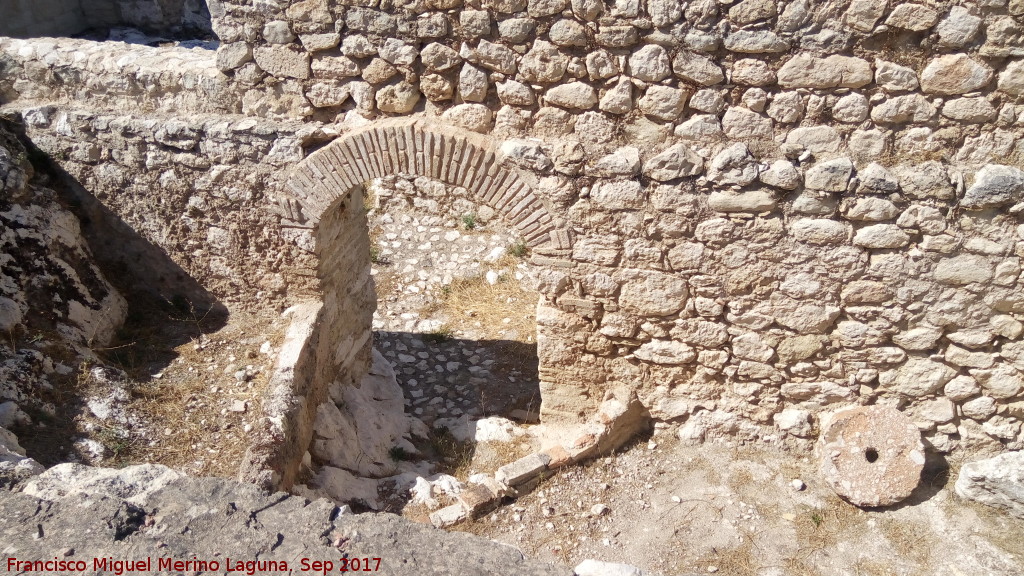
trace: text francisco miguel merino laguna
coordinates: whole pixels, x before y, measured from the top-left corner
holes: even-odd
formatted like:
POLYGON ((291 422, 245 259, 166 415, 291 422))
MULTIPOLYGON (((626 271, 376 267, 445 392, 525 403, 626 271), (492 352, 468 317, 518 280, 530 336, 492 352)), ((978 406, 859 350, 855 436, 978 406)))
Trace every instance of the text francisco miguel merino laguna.
POLYGON ((230 558, 206 560, 196 558, 181 560, 169 557, 120 560, 110 557, 102 558, 80 559, 25 560, 9 557, 6 561, 6 571, 15 573, 36 572, 48 573, 57 572, 104 572, 120 576, 133 573, 160 572, 235 572, 252 576, 258 573, 274 572, 293 573, 314 572, 324 574, 334 571, 343 572, 370 572, 379 570, 381 558, 343 558, 336 560, 312 560, 305 558, 291 564, 284 560, 243 560, 230 558))

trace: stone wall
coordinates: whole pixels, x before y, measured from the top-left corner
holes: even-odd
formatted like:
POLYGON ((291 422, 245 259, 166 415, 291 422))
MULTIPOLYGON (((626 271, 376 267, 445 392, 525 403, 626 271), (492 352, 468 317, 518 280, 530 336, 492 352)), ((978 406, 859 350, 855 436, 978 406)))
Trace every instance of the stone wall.
POLYGON ((11 0, 4 5, 4 17, 0 24, 0 35, 22 38, 75 35, 90 29, 102 29, 117 26, 125 26, 139 28, 152 33, 178 35, 201 35, 210 33, 209 12, 203 0, 11 0))
MULTIPOLYGON (((680 423, 684 438, 730 433, 744 439, 814 436, 818 412, 844 404, 887 403, 910 413, 937 450, 1020 448, 1024 359, 1020 257, 1024 254, 1024 177, 1020 137, 1024 129, 1023 4, 1015 0, 948 3, 711 1, 564 0, 265 2, 259 12, 243 1, 210 2, 219 51, 183 75, 150 62, 128 77, 165 80, 115 94, 93 88, 114 85, 120 62, 77 56, 93 48, 49 49, 3 41, 0 65, 11 72, 1 90, 10 107, 44 99, 103 108, 139 95, 158 125, 197 110, 310 121, 308 148, 391 116, 413 115, 484 134, 477 166, 507 171, 525 186, 508 217, 514 225, 525 210, 551 221, 533 238, 535 281, 543 295, 538 330, 546 417, 574 420, 593 413, 608 389, 632 388, 655 418, 680 423)), ((230 214, 240 222, 285 222, 285 236, 309 247, 319 237, 321 258, 334 250, 317 219, 372 171, 404 169, 436 177, 448 168, 427 153, 424 166, 402 165, 398 138, 367 142, 348 158, 314 155, 290 175, 270 176, 306 157, 300 153, 256 167, 259 191, 275 198, 230 214), (318 176, 297 189, 282 182, 305 172, 318 176)), ((174 188, 165 167, 134 163, 151 189, 174 188)), ((206 219, 178 237, 200 243, 223 238, 206 219)), ((131 219, 141 227, 166 227, 171 213, 159 207, 154 218, 141 210, 131 219)), ((149 234, 178 259, 188 260, 195 249, 149 234)), ((189 264, 220 291, 229 292, 230 280, 189 264)), ((79 180, 111 162, 100 157, 80 164, 79 180)), ((66 150, 80 154, 95 136, 64 139, 66 150)), ((275 241, 251 246, 248 256, 289 249, 275 241)), ((185 152, 197 175, 208 169, 194 152, 185 152)), ((257 284, 273 277, 245 271, 257 284)), ((413 150, 434 150, 418 140, 413 150)))

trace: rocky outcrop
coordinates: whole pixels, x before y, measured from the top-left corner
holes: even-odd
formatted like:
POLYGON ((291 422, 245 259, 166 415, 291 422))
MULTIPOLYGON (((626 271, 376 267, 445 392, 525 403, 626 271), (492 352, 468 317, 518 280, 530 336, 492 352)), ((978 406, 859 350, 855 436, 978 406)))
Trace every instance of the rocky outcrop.
POLYGON ((528 559, 514 548, 462 533, 449 533, 412 523, 391 514, 353 514, 324 499, 312 501, 282 493, 266 493, 251 485, 223 479, 183 477, 158 466, 134 466, 117 471, 83 467, 72 472, 63 467, 45 472, 23 492, 0 491, 0 538, 5 544, 4 560, 35 561, 61 560, 86 563, 83 572, 102 571, 93 564, 95 559, 123 562, 150 559, 156 572, 160 559, 218 562, 218 569, 208 565, 203 571, 231 570, 297 571, 304 559, 309 570, 313 561, 334 562, 332 572, 342 569, 339 558, 347 558, 351 569, 363 561, 385 573, 400 575, 439 574, 485 574, 571 575, 573 570, 528 559))
POLYGON ((970 462, 962 466, 955 487, 956 494, 963 498, 1002 510, 1018 518, 1024 519, 1024 452, 1010 452, 987 459, 970 462))

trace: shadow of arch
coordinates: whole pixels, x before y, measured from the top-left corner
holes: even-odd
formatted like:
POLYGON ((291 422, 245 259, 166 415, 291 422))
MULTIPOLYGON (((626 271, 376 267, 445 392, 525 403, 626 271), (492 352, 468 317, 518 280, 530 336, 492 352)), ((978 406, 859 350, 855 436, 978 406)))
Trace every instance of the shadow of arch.
POLYGON ((501 165, 491 137, 424 119, 397 118, 378 121, 349 132, 308 157, 295 168, 287 182, 286 190, 292 197, 285 201, 287 212, 298 219, 318 224, 326 212, 353 189, 378 177, 401 173, 424 176, 469 190, 481 204, 489 206, 518 232, 532 249, 571 249, 571 241, 566 225, 549 212, 533 193, 528 177, 501 165))

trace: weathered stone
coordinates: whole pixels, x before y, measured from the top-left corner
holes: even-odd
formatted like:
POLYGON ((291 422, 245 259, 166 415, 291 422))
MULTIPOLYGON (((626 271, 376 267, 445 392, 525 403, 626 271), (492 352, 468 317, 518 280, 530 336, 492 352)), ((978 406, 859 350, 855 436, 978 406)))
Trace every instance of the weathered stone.
POLYGON ((246 42, 237 42, 233 43, 221 43, 217 50, 216 61, 216 65, 219 70, 223 72, 228 72, 236 69, 248 62, 252 61, 253 57, 251 45, 246 42))
POLYGON ((879 380, 882 386, 897 393, 914 398, 924 397, 940 389, 956 375, 957 371, 944 364, 925 358, 911 358, 895 372, 881 374, 879 380))
POLYGON ((802 127, 791 130, 786 138, 786 143, 801 146, 815 155, 824 154, 834 154, 840 151, 842 147, 842 139, 839 133, 830 126, 814 126, 810 127, 802 127))
POLYGON ((837 87, 858 88, 871 83, 873 76, 871 66, 868 62, 858 58, 834 55, 823 58, 800 54, 787 61, 778 71, 778 83, 785 88, 828 88, 837 87))
POLYGON ((799 437, 810 437, 813 431, 810 419, 810 411, 794 408, 788 408, 772 416, 776 426, 781 430, 799 437))
POLYGON ((852 390, 834 382, 823 381, 819 382, 785 382, 780 389, 780 394, 787 400, 798 402, 807 407, 820 407, 841 402, 848 402, 853 399, 854 394, 852 390))
POLYGON ((446 111, 442 117, 472 131, 483 133, 489 132, 493 119, 491 111, 485 106, 481 104, 459 104, 446 111))
POLYGON ((508 486, 513 487, 520 485, 534 478, 547 469, 547 466, 550 461, 550 456, 542 453, 534 453, 501 467, 495 472, 495 479, 499 482, 508 486))
POLYGON ((638 148, 630 146, 622 147, 605 156, 598 159, 589 169, 588 173, 598 176, 605 177, 617 177, 622 176, 631 177, 636 175, 640 168, 640 156, 638 148))
POLYGON ((302 79, 307 79, 310 74, 310 58, 308 53, 297 51, 288 46, 261 46, 254 49, 254 59, 259 66, 268 73, 275 76, 302 79))
POLYGON ((726 213, 739 212, 759 213, 773 210, 777 205, 778 201, 770 191, 760 190, 739 193, 715 191, 708 198, 708 205, 713 210, 726 213))
MULTIPOLYGON (((586 57, 586 65, 588 76, 591 80, 599 80, 616 76, 619 72, 619 68, 615 59, 606 50, 596 50, 588 53, 586 57)), ((627 79, 620 79, 620 81, 627 79)))
POLYGON ((542 172, 551 168, 553 164, 551 160, 543 151, 540 140, 527 140, 511 139, 502 143, 499 152, 499 158, 512 163, 513 165, 533 171, 542 172))
POLYGON ((741 26, 772 18, 777 15, 777 11, 775 3, 770 0, 744 0, 729 9, 728 16, 731 21, 741 26))
POLYGON ((830 244, 841 244, 847 241, 850 233, 844 223, 834 220, 803 218, 793 222, 790 227, 794 237, 799 241, 817 245, 830 244))
POLYGON ((613 180, 611 181, 601 181, 595 184, 591 192, 591 198, 598 206, 612 210, 633 209, 640 209, 643 204, 643 190, 639 182, 628 180, 613 180))
POLYGON ((998 112, 994 106, 984 97, 975 97, 971 98, 959 98, 945 102, 941 110, 941 114, 945 117, 963 122, 972 123, 980 123, 991 122, 996 119, 998 112))
POLYGON ((1016 167, 994 164, 990 164, 985 166, 975 174, 974 183, 967 190, 960 204, 965 208, 973 210, 998 207, 1016 203, 1024 199, 1024 172, 1016 167))
POLYGON ((478 45, 472 52, 472 57, 474 62, 487 69, 505 74, 513 74, 517 68, 516 62, 517 54, 510 49, 502 45, 489 42, 483 38, 478 45))
POLYGON ((960 408, 964 416, 979 421, 983 421, 989 418, 995 414, 997 410, 996 404, 994 399, 988 396, 981 396, 964 402, 960 408))
POLYGON ((676 313, 686 305, 688 294, 687 284, 684 278, 672 275, 655 272, 643 272, 640 277, 624 283, 620 292, 619 303, 624 310, 647 316, 666 316, 676 313))
POLYGON ((982 24, 982 19, 974 15, 964 6, 953 6, 946 17, 939 24, 937 30, 940 46, 946 48, 961 48, 975 39, 982 24))
POLYGON ((875 60, 875 83, 884 89, 890 91, 909 91, 916 90, 919 85, 917 75, 913 69, 890 62, 879 60, 875 60))
POLYGON ((809 189, 834 192, 845 191, 853 172, 853 162, 848 158, 843 157, 816 164, 807 170, 804 179, 805 187, 809 189))
POLYGON ((838 99, 832 109, 832 114, 833 118, 841 122, 854 123, 860 123, 868 117, 869 109, 868 100, 864 95, 856 93, 852 93, 838 99))
POLYGON ((322 108, 340 106, 351 96, 350 87, 346 84, 339 84, 324 82, 319 82, 310 86, 306 93, 307 98, 314 107, 322 108))
POLYGON ((891 193, 899 191, 899 181, 888 172, 884 167, 879 164, 872 162, 865 168, 858 173, 862 186, 869 190, 881 193, 891 193))
POLYGON ((530 50, 522 58, 519 65, 520 72, 527 81, 531 82, 550 83, 559 81, 564 75, 568 66, 569 59, 553 45, 545 41, 537 39, 530 50))
POLYGON ((929 121, 936 113, 935 107, 923 96, 919 94, 913 94, 890 98, 874 106, 871 111, 871 119, 878 123, 921 123, 929 121))
POLYGON ((378 53, 375 45, 368 40, 365 36, 358 34, 346 34, 342 41, 342 45, 341 50, 344 55, 354 58, 364 58, 374 56, 378 53))
POLYGON ((785 295, 777 291, 770 296, 771 312, 776 322, 801 334, 820 334, 826 332, 834 323, 840 312, 839 307, 819 302, 798 300, 785 295))
POLYGON ((720 67, 710 58, 697 54, 680 51, 672 61, 672 71, 679 77, 689 82, 702 86, 709 86, 722 83, 725 77, 720 67))
POLYGON ((426 69, 432 71, 442 71, 450 69, 461 63, 462 59, 458 52, 445 45, 436 42, 427 45, 420 53, 420 57, 426 69))
POLYGON ((965 54, 954 54, 941 56, 932 60, 922 72, 920 81, 922 92, 944 95, 955 95, 976 91, 988 85, 993 78, 994 74, 992 68, 985 64, 974 60, 965 54))
POLYGON ((360 76, 360 70, 357 64, 349 58, 342 55, 336 56, 320 56, 314 57, 311 63, 311 70, 314 77, 318 78, 341 79, 360 76))
POLYGON ((800 175, 792 163, 784 160, 777 160, 770 165, 767 170, 759 174, 760 181, 766 185, 785 190, 794 190, 800 185, 800 175))
POLYGON ((687 364, 695 362, 697 357, 696 351, 685 343, 663 340, 655 340, 642 345, 633 353, 636 358, 643 361, 665 365, 676 365, 687 364))
POLYGON ((262 32, 265 40, 271 44, 288 44, 295 40, 296 36, 292 32, 288 22, 277 20, 267 22, 264 26, 262 32))
POLYGON ((568 19, 560 19, 552 25, 548 33, 550 39, 555 45, 566 47, 576 47, 585 46, 587 42, 586 29, 582 24, 568 19))
POLYGON ((888 249, 904 247, 908 244, 910 239, 909 235, 894 224, 876 224, 861 228, 856 232, 853 241, 854 245, 872 249, 888 249))
POLYGON ((735 30, 728 34, 724 40, 725 47, 728 51, 743 53, 774 53, 785 52, 791 48, 788 42, 771 31, 763 30, 735 30))
POLYGON ((436 528, 446 528, 455 525, 469 517, 469 511, 460 503, 456 503, 432 512, 429 516, 432 525, 436 528))
POLYGON ((742 143, 736 143, 724 149, 713 158, 709 166, 707 176, 709 180, 721 184, 733 184, 744 186, 754 181, 758 175, 758 168, 746 145, 742 143))
POLYGON ((722 119, 722 127, 725 135, 732 139, 744 141, 755 140, 769 140, 773 137, 772 121, 767 117, 741 107, 729 107, 722 119))
POLYGON ((998 89, 1008 94, 1015 96, 1019 96, 1024 95, 1024 60, 1018 60, 1009 63, 999 76, 998 81, 998 89))
POLYGON ((893 219, 900 213, 898 208, 890 201, 885 199, 872 197, 859 199, 854 202, 846 212, 846 217, 851 220, 870 221, 875 222, 889 220, 893 219))
POLYGON ((1017 518, 1024 519, 1024 452, 1008 452, 988 459, 971 462, 962 466, 954 488, 958 496, 1004 511, 1017 518))
POLYGON ((936 10, 925 5, 913 3, 899 3, 892 11, 886 21, 886 25, 894 27, 914 31, 923 31, 929 29, 938 22, 939 14, 936 10))
POLYGON ((864 406, 841 410, 824 420, 818 447, 820 456, 821 472, 828 485, 841 497, 856 506, 867 507, 889 506, 907 498, 918 485, 925 460, 924 448, 919 431, 912 421, 894 408, 882 406, 864 406))
POLYGON ((648 88, 644 95, 639 99, 637 103, 641 111, 657 119, 668 122, 675 121, 683 113, 689 93, 681 89, 664 86, 656 85, 648 88))
POLYGON ((700 174, 703 169, 703 159, 685 144, 675 144, 647 161, 643 166, 643 174, 651 179, 664 182, 684 177, 700 174))
POLYGON ((579 110, 586 110, 592 108, 598 104, 597 94, 593 87, 583 82, 571 82, 550 88, 545 95, 545 99, 547 103, 570 109, 579 110))
POLYGON ((680 20, 682 16, 682 7, 680 3, 674 0, 648 0, 647 4, 648 12, 654 25, 657 27, 669 26, 680 20))
POLYGON ((741 85, 758 86, 767 86, 775 83, 777 78, 774 70, 761 60, 753 59, 740 59, 733 64, 730 73, 730 79, 732 83, 741 85))
POLYGON ((884 0, 853 0, 850 4, 845 14, 845 21, 851 28, 864 33, 871 32, 885 11, 887 2, 884 0))
POLYGON ((384 41, 378 52, 381 58, 394 65, 399 66, 408 66, 414 63, 419 54, 415 47, 408 44, 401 40, 393 38, 389 38, 384 41))
POLYGON ((768 116, 779 122, 788 123, 798 122, 802 119, 805 112, 805 102, 803 96, 798 92, 794 91, 778 93, 772 100, 767 111, 768 116))
POLYGON ((469 38, 479 38, 487 36, 491 33, 491 19, 489 13, 485 10, 464 10, 459 13, 459 23, 463 35, 469 38))
POLYGON ((469 64, 464 64, 461 69, 458 82, 459 93, 462 99, 467 102, 482 102, 486 99, 489 85, 489 81, 487 73, 469 64))
POLYGON ((521 44, 526 43, 537 27, 534 20, 527 18, 511 18, 499 21, 498 26, 499 37, 514 44, 521 44))
POLYGON ((636 28, 632 26, 601 26, 595 37, 595 40, 599 46, 610 48, 627 48, 636 44, 639 42, 639 36, 636 28))
POLYGON ((429 101, 442 101, 451 99, 455 91, 455 87, 453 83, 445 77, 438 74, 426 74, 420 78, 420 89, 429 101))
POLYGON ((986 283, 992 278, 993 270, 990 261, 983 256, 967 254, 941 259, 934 269, 933 275, 936 282, 949 285, 965 285, 973 283, 986 283))
POLYGON ((571 0, 571 6, 574 14, 578 17, 586 21, 594 21, 603 13, 604 7, 604 3, 600 0, 571 0))
POLYGON ((527 85, 511 80, 497 83, 497 93, 499 98, 503 103, 516 106, 529 106, 533 104, 535 100, 532 89, 527 85))
POLYGON ((537 18, 549 16, 560 13, 566 6, 566 0, 528 0, 527 12, 532 18, 537 18))
POLYGON ((1008 399, 1019 395, 1024 388, 1024 376, 1011 366, 999 365, 990 370, 984 369, 971 370, 972 375, 984 390, 987 395, 996 399, 1008 399))
POLYGON ((948 200, 954 197, 955 192, 947 174, 945 166, 937 161, 929 161, 917 165, 897 167, 897 171, 900 187, 908 196, 918 199, 928 199, 935 198, 943 200, 948 200))
POLYGON ((377 85, 386 82, 398 74, 397 70, 392 64, 381 58, 374 58, 362 71, 362 78, 370 84, 377 85))
POLYGON ((604 111, 614 114, 625 114, 633 109, 632 88, 632 84, 628 78, 622 78, 612 87, 605 92, 599 102, 599 108, 604 111))

